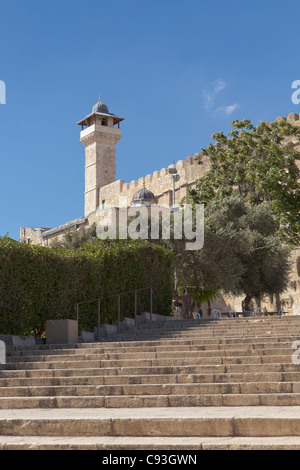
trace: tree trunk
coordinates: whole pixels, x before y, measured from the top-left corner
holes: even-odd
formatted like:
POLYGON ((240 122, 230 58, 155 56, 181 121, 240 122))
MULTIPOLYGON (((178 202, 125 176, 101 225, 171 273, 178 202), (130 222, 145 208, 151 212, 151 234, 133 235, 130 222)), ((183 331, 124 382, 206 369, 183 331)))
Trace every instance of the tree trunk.
POLYGON ((281 303, 280 296, 279 294, 275 294, 275 301, 273 305, 274 305, 275 311, 279 312, 278 311, 281 307, 281 303))
POLYGON ((183 318, 190 318, 191 316, 192 304, 191 306, 192 297, 191 295, 184 293, 186 294, 183 294, 181 299, 182 301, 182 314, 183 318))
POLYGON ((254 305, 254 311, 258 312, 261 310, 259 310, 261 307, 261 299, 258 297, 254 297, 253 301, 254 305))
POLYGON ((251 310, 250 309, 250 303, 252 298, 253 297, 247 294, 243 301, 242 302, 242 310, 243 312, 251 310))

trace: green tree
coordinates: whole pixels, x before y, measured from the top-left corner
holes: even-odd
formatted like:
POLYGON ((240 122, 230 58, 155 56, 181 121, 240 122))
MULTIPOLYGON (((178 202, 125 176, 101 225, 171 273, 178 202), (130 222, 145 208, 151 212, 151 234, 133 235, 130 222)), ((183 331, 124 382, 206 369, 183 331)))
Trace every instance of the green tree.
MULTIPOLYGON (((0 235, 0 334, 43 335, 47 319, 75 318, 74 304, 101 298, 101 323, 117 321, 117 294, 153 286, 153 312, 168 315, 171 309, 172 293, 173 253, 163 247, 155 245, 143 240, 107 240, 81 244, 78 250, 25 244, 0 235), (108 296, 114 296, 109 299, 102 299, 108 296)), ((82 303, 79 310, 79 329, 91 331, 97 323, 97 302, 82 303)), ((121 315, 131 316, 134 314, 135 300, 134 294, 122 295, 121 304, 121 315)), ((138 292, 138 311, 141 312, 150 307, 150 289, 138 292)))
POLYGON ((194 298, 199 293, 223 291, 235 295, 245 295, 245 309, 249 309, 249 302, 254 298, 258 300, 267 295, 277 295, 287 288, 290 269, 289 248, 285 246, 277 234, 278 224, 271 211, 268 202, 253 207, 244 199, 235 195, 208 203, 205 209, 204 244, 201 250, 185 250, 185 239, 174 240, 171 236, 170 240, 160 240, 175 252, 174 259, 177 280, 183 290, 184 316, 190 316, 194 298))
MULTIPOLYGON (((202 155, 208 157, 210 161, 210 170, 198 181, 195 189, 190 191, 190 198, 192 202, 205 204, 213 200, 221 200, 226 196, 237 194, 245 198, 252 206, 268 201, 275 219, 279 222, 278 232, 282 238, 292 246, 298 245, 300 240, 300 223, 299 212, 300 202, 299 179, 299 166, 300 154, 291 143, 291 138, 300 141, 300 128, 283 121, 268 123, 262 122, 255 128, 249 119, 241 121, 233 121, 231 130, 227 136, 221 131, 211 137, 217 142, 202 150, 202 155)), ((201 164, 201 156, 196 159, 201 164)))

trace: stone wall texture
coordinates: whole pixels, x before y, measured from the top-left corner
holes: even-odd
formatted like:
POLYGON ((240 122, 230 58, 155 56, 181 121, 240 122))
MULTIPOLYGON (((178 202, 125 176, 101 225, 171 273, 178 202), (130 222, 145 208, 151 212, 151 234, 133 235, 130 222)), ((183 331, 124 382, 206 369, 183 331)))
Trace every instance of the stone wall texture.
POLYGON ((206 173, 209 168, 209 159, 202 156, 202 165, 198 164, 195 157, 200 155, 195 153, 194 157, 188 157, 184 160, 179 160, 176 164, 147 175, 138 180, 134 180, 129 183, 125 183, 124 180, 119 180, 100 188, 100 201, 105 201, 105 205, 115 206, 119 207, 119 198, 127 198, 128 206, 131 204, 134 193, 145 186, 149 190, 152 192, 156 199, 157 204, 168 207, 172 205, 172 199, 173 185, 171 177, 168 171, 169 168, 176 168, 178 174, 180 178, 175 184, 175 202, 178 203, 187 196, 188 189, 194 187, 198 179, 206 173))

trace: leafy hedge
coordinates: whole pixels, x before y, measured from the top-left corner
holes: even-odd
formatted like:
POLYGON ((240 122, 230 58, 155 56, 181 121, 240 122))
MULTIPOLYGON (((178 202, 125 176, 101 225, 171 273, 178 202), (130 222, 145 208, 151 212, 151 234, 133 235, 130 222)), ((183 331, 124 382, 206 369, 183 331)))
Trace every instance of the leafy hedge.
MULTIPOLYGON (((83 245, 76 250, 70 250, 52 247, 43 247, 21 243, 6 237, 0 237, 0 334, 35 335, 43 334, 47 319, 76 318, 75 304, 128 291, 153 286, 153 312, 168 315, 171 307, 173 274, 172 263, 173 256, 171 251, 143 240, 130 241, 124 240, 107 240, 83 245)), ((97 324, 97 301, 79 306, 79 328, 89 331, 97 324)), ((101 301, 101 323, 111 323, 117 320, 117 296, 101 301)), ((134 294, 121 295, 121 315, 134 316, 134 294)), ((138 292, 138 312, 150 310, 150 289, 138 292)))

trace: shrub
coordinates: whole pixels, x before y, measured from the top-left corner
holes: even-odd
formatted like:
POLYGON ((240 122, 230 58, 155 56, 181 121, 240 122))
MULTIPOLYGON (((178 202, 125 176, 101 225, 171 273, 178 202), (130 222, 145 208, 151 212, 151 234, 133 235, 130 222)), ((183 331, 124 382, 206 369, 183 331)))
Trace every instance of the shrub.
MULTIPOLYGON (((0 334, 41 335, 44 331, 47 319, 76 318, 76 313, 74 307, 76 303, 113 295, 145 287, 153 286, 153 312, 168 315, 171 307, 172 293, 172 251, 143 240, 132 241, 122 240, 107 240, 84 244, 75 250, 53 247, 42 247, 18 242, 7 237, 0 237, 0 330, 0 334)), ((97 303, 88 303, 80 306, 79 319, 79 329, 90 330, 97 325, 97 303)), ((117 317, 117 297, 101 301, 101 323, 114 321, 117 317)), ((134 294, 121 295, 121 308, 122 316, 134 316, 134 294)), ((149 290, 139 292, 138 303, 139 312, 150 309, 150 297, 149 290)))

